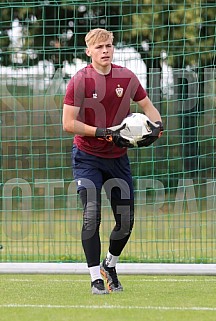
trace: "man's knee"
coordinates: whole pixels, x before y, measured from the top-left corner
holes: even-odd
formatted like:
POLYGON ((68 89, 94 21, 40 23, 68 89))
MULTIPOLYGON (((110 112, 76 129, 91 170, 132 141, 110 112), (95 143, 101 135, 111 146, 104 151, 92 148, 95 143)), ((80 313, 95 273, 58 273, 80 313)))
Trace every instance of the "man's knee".
POLYGON ((83 229, 86 230, 95 230, 100 227, 101 217, 101 199, 100 192, 99 190, 83 189, 79 191, 79 195, 83 205, 83 229))

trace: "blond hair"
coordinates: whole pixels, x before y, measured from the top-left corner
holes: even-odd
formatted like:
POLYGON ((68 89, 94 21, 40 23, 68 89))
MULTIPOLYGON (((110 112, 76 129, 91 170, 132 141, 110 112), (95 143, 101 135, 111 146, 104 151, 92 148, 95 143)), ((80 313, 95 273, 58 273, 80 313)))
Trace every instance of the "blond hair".
POLYGON ((105 30, 107 29, 95 28, 97 29, 93 29, 88 32, 85 37, 86 46, 89 47, 90 45, 94 45, 96 43, 106 41, 109 39, 113 42, 113 39, 114 37, 112 32, 105 30))

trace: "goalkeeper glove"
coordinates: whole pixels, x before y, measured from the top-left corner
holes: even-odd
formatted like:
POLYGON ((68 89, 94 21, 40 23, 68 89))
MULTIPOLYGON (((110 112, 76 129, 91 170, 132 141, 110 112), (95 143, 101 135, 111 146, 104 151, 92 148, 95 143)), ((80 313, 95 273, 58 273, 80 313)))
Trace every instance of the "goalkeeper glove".
POLYGON ((155 142, 156 140, 162 136, 164 128, 163 129, 163 125, 161 121, 156 121, 155 123, 151 122, 148 122, 148 124, 152 132, 152 133, 143 137, 143 139, 137 142, 138 147, 148 146, 155 142), (154 125, 156 124, 157 126, 154 125))
POLYGON ((132 147, 134 146, 126 139, 122 137, 121 138, 120 132, 126 125, 125 123, 122 127, 116 130, 112 130, 107 128, 99 128, 99 126, 96 130, 95 135, 98 139, 104 139, 109 142, 114 142, 115 145, 121 148, 125 148, 132 147))

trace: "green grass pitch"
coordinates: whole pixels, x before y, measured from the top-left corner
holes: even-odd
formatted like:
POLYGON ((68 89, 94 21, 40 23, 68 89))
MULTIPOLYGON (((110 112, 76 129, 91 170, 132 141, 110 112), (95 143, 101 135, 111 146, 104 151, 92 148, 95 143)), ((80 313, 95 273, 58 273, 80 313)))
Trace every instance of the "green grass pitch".
POLYGON ((124 287, 124 291, 120 293, 115 293, 100 296, 91 294, 90 289, 90 280, 88 275, 48 275, 0 274, 0 316, 1 321, 7 321, 11 320, 16 321, 67 321, 71 320, 78 321, 84 320, 89 321, 106 321, 110 320, 119 321, 137 320, 154 321, 216 321, 216 278, 213 276, 176 276, 120 275, 120 280, 124 287))

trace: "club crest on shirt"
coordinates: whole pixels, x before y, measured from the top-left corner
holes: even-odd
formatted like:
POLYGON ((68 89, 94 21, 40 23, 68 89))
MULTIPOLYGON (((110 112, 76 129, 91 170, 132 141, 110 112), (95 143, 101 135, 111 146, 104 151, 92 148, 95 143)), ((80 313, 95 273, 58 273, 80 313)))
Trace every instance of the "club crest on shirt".
POLYGON ((123 89, 124 88, 120 87, 119 83, 117 87, 115 90, 118 97, 122 97, 123 93, 123 89))

